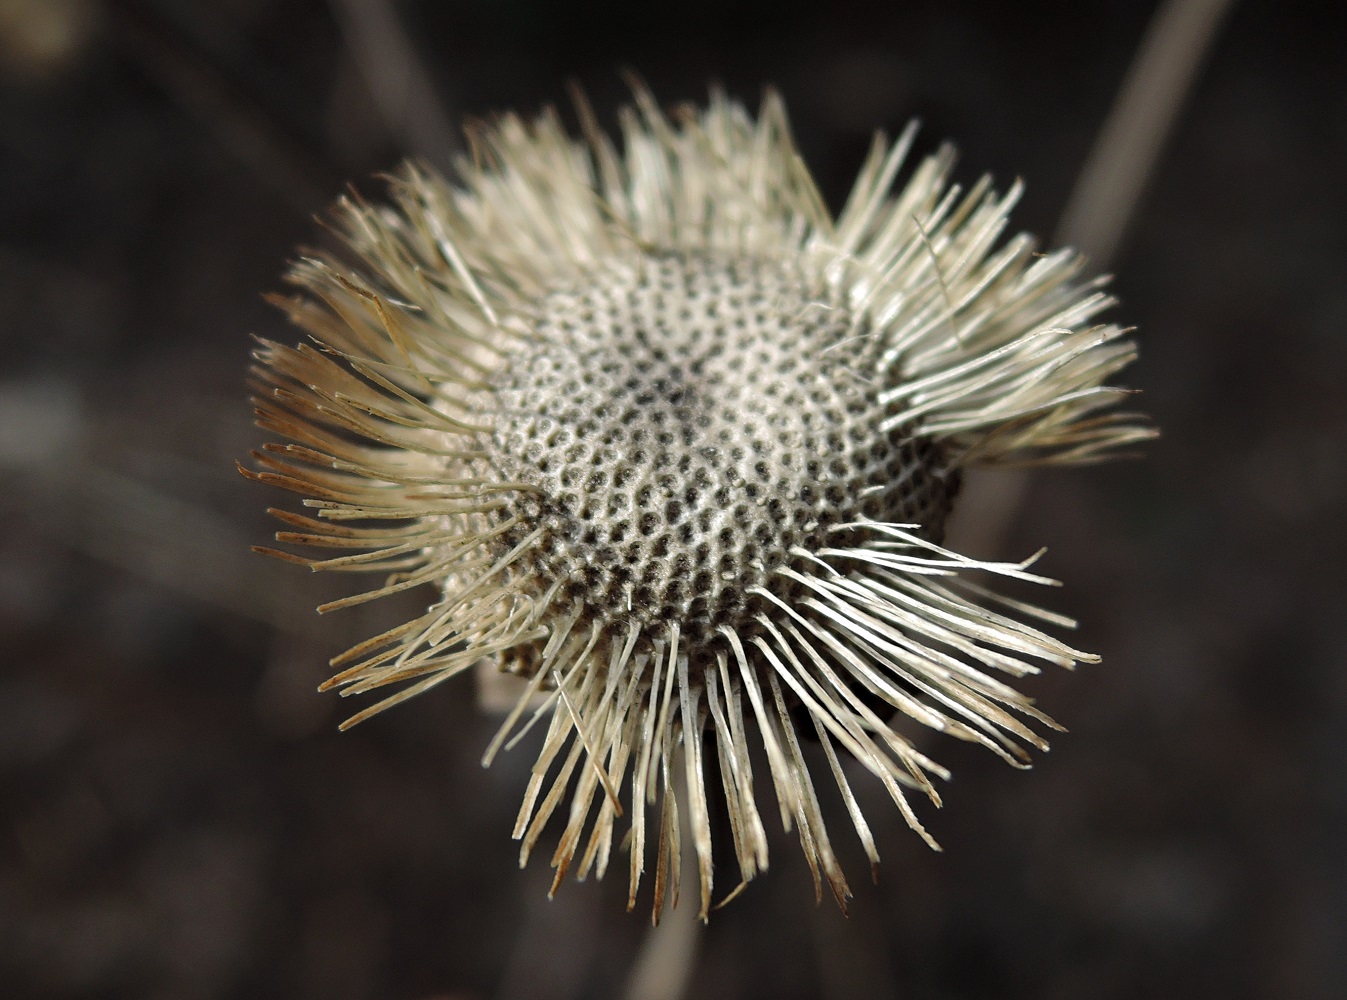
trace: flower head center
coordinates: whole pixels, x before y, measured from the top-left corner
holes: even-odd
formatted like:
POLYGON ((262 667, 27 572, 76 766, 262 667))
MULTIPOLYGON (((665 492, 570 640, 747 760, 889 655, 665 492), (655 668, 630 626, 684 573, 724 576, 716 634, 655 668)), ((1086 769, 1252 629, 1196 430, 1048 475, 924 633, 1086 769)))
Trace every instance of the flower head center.
MULTIPOLYGON (((492 460, 500 475, 537 488, 519 495, 506 515, 547 532, 525 564, 540 591, 564 579, 564 597, 587 617, 604 621, 677 622, 688 638, 709 639, 720 625, 738 626, 753 612, 755 587, 779 591, 788 583, 777 571, 798 561, 795 550, 823 547, 829 528, 863 518, 924 523, 938 532, 950 495, 934 447, 901 431, 874 433, 887 412, 869 376, 877 349, 846 309, 819 296, 789 264, 775 260, 671 254, 613 263, 543 298, 535 322, 538 343, 503 372, 495 396, 497 411, 492 460)), ((501 538, 507 547, 524 529, 501 538)))

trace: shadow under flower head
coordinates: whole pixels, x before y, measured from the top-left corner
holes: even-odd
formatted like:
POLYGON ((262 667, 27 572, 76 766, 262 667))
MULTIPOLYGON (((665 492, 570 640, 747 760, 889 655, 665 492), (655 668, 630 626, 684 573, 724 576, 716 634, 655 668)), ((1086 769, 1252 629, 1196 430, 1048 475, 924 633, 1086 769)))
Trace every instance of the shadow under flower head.
POLYGON ((943 147, 895 187, 914 129, 891 145, 877 137, 841 215, 831 219, 794 146, 780 99, 769 94, 756 118, 722 95, 669 120, 642 90, 623 113, 620 153, 581 106, 587 142, 572 140, 552 113, 530 124, 510 115, 482 131, 453 183, 412 165, 392 182, 389 206, 343 198, 335 214, 353 260, 304 258, 289 275, 299 292, 281 302, 313 343, 261 346, 258 424, 279 436, 245 474, 301 494, 312 517, 279 510, 281 543, 340 551, 327 559, 266 550, 313 569, 385 573, 384 585, 325 606, 324 611, 429 583, 442 594, 424 615, 337 656, 331 686, 351 695, 402 684, 349 725, 491 659, 529 684, 486 752, 485 763, 539 722, 547 730, 514 831, 526 861, 559 806, 566 822, 552 857, 557 877, 605 873, 620 825, 629 857, 630 908, 653 849, 655 916, 678 879, 682 808, 695 846, 703 920, 712 906, 712 796, 728 821, 740 888, 768 866, 765 801, 797 832, 817 885, 848 896, 800 739, 816 740, 872 865, 879 856, 839 758, 838 746, 882 782, 908 824, 934 847, 907 800, 913 790, 939 803, 932 779, 947 774, 888 724, 895 712, 1024 765, 1051 721, 1002 679, 1092 659, 1027 622, 1069 628, 1069 620, 1004 598, 965 578, 968 570, 1050 584, 1023 564, 976 561, 941 547, 944 521, 967 465, 1093 461, 1152 434, 1135 416, 1110 410, 1127 392, 1104 383, 1135 356, 1120 327, 1094 323, 1111 301, 1068 249, 1036 256, 1030 236, 1001 237, 1019 188, 998 196, 985 177, 966 192, 948 182, 954 154, 943 147), (754 759, 765 760, 770 781, 755 782, 754 759))

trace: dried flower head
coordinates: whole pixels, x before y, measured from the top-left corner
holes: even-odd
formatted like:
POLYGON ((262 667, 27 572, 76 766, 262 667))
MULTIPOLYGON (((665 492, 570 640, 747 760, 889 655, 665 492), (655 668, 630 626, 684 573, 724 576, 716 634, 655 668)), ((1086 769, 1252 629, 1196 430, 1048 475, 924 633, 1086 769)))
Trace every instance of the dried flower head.
POLYGON ((529 684, 486 752, 486 763, 540 720, 547 730, 514 831, 526 860, 559 806, 566 823, 552 858, 557 877, 605 872, 620 817, 629 825, 630 907, 656 842, 654 911, 678 880, 680 809, 686 809, 699 870, 701 917, 712 906, 712 809, 727 816, 740 887, 768 866, 762 762, 785 827, 795 826, 816 881, 847 897, 815 784, 824 766, 872 863, 879 859, 837 747, 882 781, 909 825, 935 847, 907 800, 912 789, 939 803, 931 778, 946 773, 889 725, 894 714, 987 747, 1018 767, 1043 740, 1027 723, 1055 724, 999 678, 1092 659, 1024 621, 1071 622, 994 594, 964 577, 971 570, 1047 584, 1024 563, 978 562, 939 544, 962 469, 977 464, 1091 461, 1150 434, 1131 416, 1106 412, 1125 392, 1103 384, 1134 356, 1119 327, 1093 323, 1111 301, 1095 283, 1080 283, 1072 251, 1035 255, 1030 236, 1001 237, 1019 186, 1000 197, 985 178, 965 193, 948 182, 953 151, 943 147, 894 189, 914 131, 890 146, 878 136, 841 216, 832 219, 795 150, 780 100, 769 94, 756 120, 723 95, 670 121, 642 90, 623 113, 621 154, 581 107, 588 142, 573 141, 552 113, 529 125, 512 115, 481 132, 454 185, 414 165, 393 181, 391 206, 344 198, 336 213, 354 264, 317 256, 295 264, 285 308, 313 343, 261 347, 258 423, 289 442, 265 446, 250 477, 299 492, 316 518, 279 511, 281 542, 343 551, 330 559, 271 552, 314 569, 387 573, 383 585, 319 609, 342 607, 430 583, 441 593, 424 615, 337 656, 330 686, 350 695, 403 684, 348 725, 491 659, 529 684))

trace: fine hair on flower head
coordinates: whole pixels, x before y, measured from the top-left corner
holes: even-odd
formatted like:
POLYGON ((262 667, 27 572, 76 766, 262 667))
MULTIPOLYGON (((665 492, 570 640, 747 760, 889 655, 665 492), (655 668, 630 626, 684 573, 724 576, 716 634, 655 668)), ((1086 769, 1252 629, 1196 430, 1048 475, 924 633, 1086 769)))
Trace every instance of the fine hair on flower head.
POLYGON ((908 800, 912 791, 940 804, 933 780, 948 774, 889 724, 897 713, 1024 765, 1054 723, 1005 680, 1097 658, 1051 636, 1072 621, 996 594, 967 573, 1052 584, 1024 562, 977 561, 942 546, 943 528, 966 467, 1097 461, 1152 435, 1140 417, 1113 408, 1128 391, 1105 384, 1135 356, 1121 328, 1096 319, 1113 302, 1070 249, 1036 254, 1031 236, 1002 237, 1020 185, 999 195, 985 176, 966 191, 949 180, 955 155, 946 145, 900 178, 916 129, 892 143, 877 135, 843 210, 832 218, 794 146, 781 99, 769 92, 756 116, 717 91, 704 107, 666 117, 640 86, 613 143, 580 100, 584 140, 572 139, 551 110, 531 123, 511 114, 478 131, 452 182, 410 163, 391 181, 386 205, 345 196, 333 213, 346 251, 300 259, 287 275, 296 292, 278 301, 309 338, 296 346, 264 342, 257 353, 257 423, 273 435, 244 474, 302 495, 307 514, 278 509, 280 543, 320 552, 264 551, 312 569, 380 574, 380 583, 319 609, 327 611, 427 584, 439 592, 424 614, 336 656, 328 687, 350 696, 397 686, 346 722, 349 726, 488 660, 528 683, 484 755, 485 764, 536 728, 543 740, 513 832, 526 862, 555 818, 554 892, 567 873, 604 875, 615 847, 629 855, 629 909, 650 867, 656 918, 678 879, 684 828, 694 844, 703 920, 714 904, 712 814, 725 817, 737 870, 723 881, 731 897, 767 867, 769 815, 796 831, 819 892, 850 895, 823 816, 837 798, 873 866, 880 858, 843 759, 849 755, 884 786, 908 825, 935 848, 908 800))

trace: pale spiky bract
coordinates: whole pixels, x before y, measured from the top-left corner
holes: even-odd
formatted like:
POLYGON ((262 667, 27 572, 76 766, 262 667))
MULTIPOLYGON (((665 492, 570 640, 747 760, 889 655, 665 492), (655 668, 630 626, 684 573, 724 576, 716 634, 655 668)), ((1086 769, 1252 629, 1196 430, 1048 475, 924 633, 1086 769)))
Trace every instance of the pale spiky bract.
POLYGON ((879 858, 837 746, 882 782, 909 825, 934 846, 906 799, 914 789, 939 802, 930 778, 946 773, 889 725, 895 712, 1024 764, 1023 744, 1047 746, 1024 720, 1055 725, 997 677, 1093 659, 1020 620, 1069 621, 995 595, 961 576, 970 569, 1043 583, 1027 565, 974 561, 939 545, 961 469, 976 463, 1085 462, 1150 435, 1133 416, 1106 412, 1125 392, 1104 383, 1134 356, 1120 329, 1093 321, 1111 302, 1068 250, 1035 256, 1029 236, 1001 237, 1019 186, 999 197, 985 178, 966 192, 950 184, 951 149, 929 156, 895 189, 913 134, 875 143, 841 215, 831 218, 794 148, 781 102, 769 94, 756 119, 723 95, 668 120, 643 91, 623 114, 620 153, 581 107, 588 142, 573 141, 552 113, 529 125, 512 115, 481 132, 454 185, 416 166, 393 181, 391 206, 344 198, 335 213, 352 262, 306 257, 290 273, 300 292, 282 304, 314 342, 259 350, 259 424, 289 442, 267 445, 250 476, 301 493, 316 518, 280 511, 280 542, 340 550, 332 559, 273 553, 315 569, 387 573, 384 585, 325 607, 336 608, 429 583, 442 595, 422 616, 337 656, 331 686, 351 695, 402 684, 352 723, 490 659, 528 680, 527 691, 486 751, 486 763, 541 719, 547 729, 514 832, 526 860, 560 805, 565 823, 552 860, 557 876, 605 872, 621 817, 630 858, 630 906, 654 848, 656 916, 678 878, 681 807, 696 849, 702 918, 712 905, 712 811, 727 817, 740 887, 768 866, 762 761, 784 825, 796 828, 816 881, 847 897, 814 782, 826 770, 872 863, 879 858))

